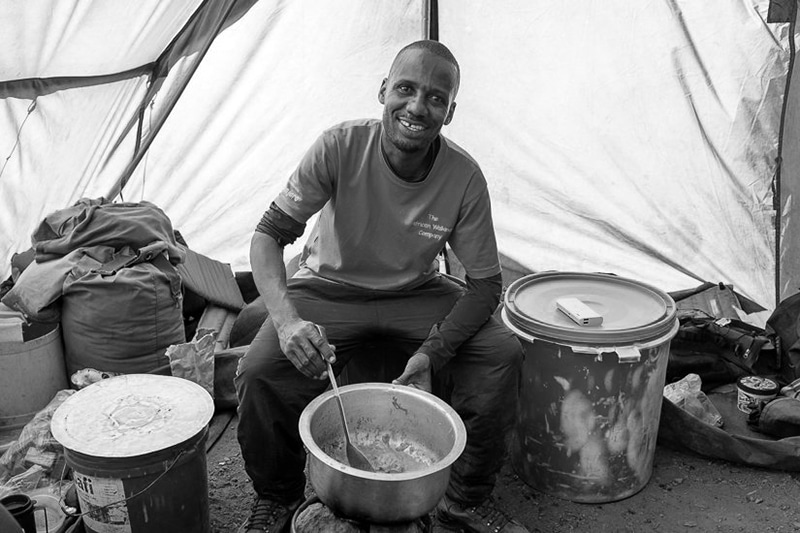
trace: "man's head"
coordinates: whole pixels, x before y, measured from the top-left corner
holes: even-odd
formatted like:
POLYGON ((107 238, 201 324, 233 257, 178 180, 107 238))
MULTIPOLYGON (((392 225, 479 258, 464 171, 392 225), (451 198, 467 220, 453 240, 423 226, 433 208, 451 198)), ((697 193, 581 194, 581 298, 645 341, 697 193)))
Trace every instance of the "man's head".
POLYGON ((391 147, 401 152, 412 153, 427 150, 438 135, 443 125, 450 124, 456 106, 455 99, 460 80, 460 71, 457 61, 447 47, 436 41, 425 40, 412 43, 400 50, 393 62, 388 77, 383 80, 379 92, 379 101, 384 105, 383 122, 384 130, 391 147))

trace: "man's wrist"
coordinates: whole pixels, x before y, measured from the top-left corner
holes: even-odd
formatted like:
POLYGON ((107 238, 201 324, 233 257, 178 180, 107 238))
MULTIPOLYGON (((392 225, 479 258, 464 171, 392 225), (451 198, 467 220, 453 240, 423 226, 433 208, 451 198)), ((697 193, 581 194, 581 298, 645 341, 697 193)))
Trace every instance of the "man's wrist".
POLYGON ((432 369, 432 362, 431 358, 427 353, 417 351, 414 355, 420 363, 417 364, 424 364, 428 371, 432 369))

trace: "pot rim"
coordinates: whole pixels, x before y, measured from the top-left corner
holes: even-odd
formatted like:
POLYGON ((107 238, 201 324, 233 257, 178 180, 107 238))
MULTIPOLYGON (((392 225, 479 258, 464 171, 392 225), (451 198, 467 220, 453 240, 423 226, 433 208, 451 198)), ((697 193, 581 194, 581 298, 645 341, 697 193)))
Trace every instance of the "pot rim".
POLYGON ((315 458, 334 470, 340 471, 350 476, 367 480, 390 481, 399 482, 420 479, 442 471, 449 468, 463 452, 467 438, 465 426, 461 418, 451 406, 433 394, 409 386, 375 382, 347 385, 339 387, 340 394, 344 396, 349 393, 365 390, 395 391, 400 394, 408 396, 416 396, 444 414, 454 427, 455 440, 449 453, 440 460, 433 464, 411 472, 395 473, 369 472, 349 466, 334 459, 325 453, 315 441, 311 434, 310 424, 313 414, 317 412, 320 406, 329 401, 333 401, 334 391, 330 390, 325 391, 309 403, 301 414, 298 425, 301 439, 308 450, 315 458))

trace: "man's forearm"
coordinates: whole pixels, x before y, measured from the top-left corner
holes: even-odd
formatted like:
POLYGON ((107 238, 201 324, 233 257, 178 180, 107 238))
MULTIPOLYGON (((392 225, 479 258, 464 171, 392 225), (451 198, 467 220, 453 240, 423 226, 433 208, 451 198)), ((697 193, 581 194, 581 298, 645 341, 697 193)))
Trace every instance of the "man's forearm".
POLYGON ((499 302, 502 289, 502 278, 499 274, 493 277, 475 280, 467 278, 467 290, 456 303, 451 311, 417 351, 428 355, 433 371, 438 370, 454 356, 457 349, 462 343, 474 335, 486 322, 494 312, 499 302))
POLYGON ((254 280, 259 293, 263 298, 270 316, 277 329, 288 322, 299 319, 297 311, 288 295, 286 271, 283 259, 283 247, 279 245, 273 237, 264 233, 256 232, 251 240, 250 259, 254 280))

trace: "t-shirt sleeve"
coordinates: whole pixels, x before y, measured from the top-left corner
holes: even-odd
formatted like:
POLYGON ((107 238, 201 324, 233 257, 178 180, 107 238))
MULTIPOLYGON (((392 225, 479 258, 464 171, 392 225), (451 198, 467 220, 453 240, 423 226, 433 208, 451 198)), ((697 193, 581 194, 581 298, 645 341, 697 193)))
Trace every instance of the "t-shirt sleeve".
POLYGON ((325 132, 317 138, 302 158, 297 168, 291 175, 286 185, 279 193, 274 201, 277 206, 287 214, 300 223, 305 223, 315 213, 321 209, 330 198, 333 190, 336 164, 336 140, 332 132, 325 132))
POLYGON ((499 303, 502 290, 502 277, 500 273, 487 278, 473 279, 467 275, 466 280, 467 290, 456 303, 451 311, 440 324, 433 327, 427 339, 417 351, 428 355, 433 370, 435 373, 456 355, 456 351, 461 344, 471 337, 487 322, 499 303))
POLYGON ((486 278, 499 274, 501 270, 493 223, 490 198, 484 177, 477 169, 466 191, 457 223, 448 241, 454 253, 463 266, 467 275, 475 279, 486 278))

